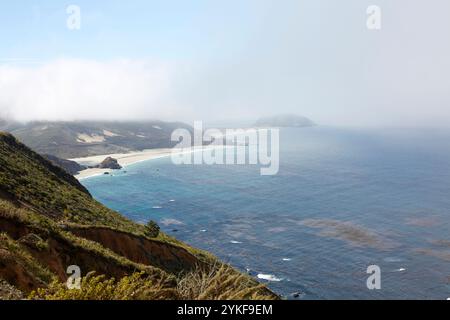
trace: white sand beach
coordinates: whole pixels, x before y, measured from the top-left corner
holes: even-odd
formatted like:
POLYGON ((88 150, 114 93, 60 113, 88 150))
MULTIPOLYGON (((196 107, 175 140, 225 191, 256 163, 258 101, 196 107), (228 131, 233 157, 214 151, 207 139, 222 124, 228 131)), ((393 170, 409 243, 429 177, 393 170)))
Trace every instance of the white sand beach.
MULTIPOLYGON (((172 154, 191 153, 197 151, 201 151, 202 147, 194 147, 187 149, 174 149, 166 148, 152 149, 122 154, 109 154, 77 158, 69 159, 85 166, 95 166, 101 163, 105 158, 110 157, 117 159, 118 163, 124 168, 131 165, 144 161, 166 157, 170 157, 172 154)), ((79 174, 74 177, 80 180, 92 177, 105 174, 106 172, 110 173, 115 170, 109 169, 90 168, 80 172, 79 174)), ((209 149, 215 147, 205 147, 202 149, 209 149)))
MULTIPOLYGON (((125 168, 125 167, 139 162, 170 156, 173 150, 168 148, 166 149, 153 149, 123 154, 109 154, 93 156, 79 158, 69 159, 82 165, 89 166, 94 166, 100 164, 105 158, 110 157, 116 159, 121 166, 125 168)), ((88 178, 94 176, 102 175, 106 172, 111 172, 114 170, 108 169, 90 168, 80 172, 79 174, 75 176, 79 180, 88 178)))

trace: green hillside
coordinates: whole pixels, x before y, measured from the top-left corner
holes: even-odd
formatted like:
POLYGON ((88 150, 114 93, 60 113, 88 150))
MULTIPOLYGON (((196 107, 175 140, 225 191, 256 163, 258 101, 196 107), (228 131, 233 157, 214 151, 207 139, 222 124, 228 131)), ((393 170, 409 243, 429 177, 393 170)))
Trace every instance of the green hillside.
POLYGON ((72 176, 20 143, 10 134, 0 133, 0 298, 11 298, 26 297, 34 299, 276 299, 275 295, 251 278, 222 263, 211 254, 191 247, 158 231, 155 225, 144 226, 135 223, 95 201, 84 187, 72 176), (81 290, 68 290, 64 283, 67 279, 66 268, 72 264, 80 267, 84 276, 81 290))
POLYGON ((87 156, 117 153, 156 148, 167 148, 175 146, 170 137, 172 132, 178 128, 192 129, 188 125, 178 122, 148 121, 120 122, 96 122, 90 121, 56 122, 43 121, 39 122, 30 122, 25 124, 5 122, 0 120, 0 130, 7 131, 14 135, 22 142, 40 154, 47 154, 56 156, 60 158, 67 159, 87 156))

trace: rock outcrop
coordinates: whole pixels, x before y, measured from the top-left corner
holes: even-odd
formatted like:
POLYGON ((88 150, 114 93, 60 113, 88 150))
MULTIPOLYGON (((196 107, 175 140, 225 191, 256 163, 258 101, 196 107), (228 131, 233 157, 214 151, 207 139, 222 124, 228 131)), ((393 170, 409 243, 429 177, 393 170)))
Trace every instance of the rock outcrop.
POLYGON ((117 160, 111 157, 108 157, 100 163, 97 167, 101 169, 109 169, 118 170, 122 169, 122 165, 121 167, 117 160))
POLYGON ((44 157, 48 159, 50 161, 55 165, 60 167, 69 173, 73 175, 77 174, 81 171, 87 169, 87 167, 79 164, 77 162, 69 160, 59 158, 55 156, 51 155, 44 155, 44 157))

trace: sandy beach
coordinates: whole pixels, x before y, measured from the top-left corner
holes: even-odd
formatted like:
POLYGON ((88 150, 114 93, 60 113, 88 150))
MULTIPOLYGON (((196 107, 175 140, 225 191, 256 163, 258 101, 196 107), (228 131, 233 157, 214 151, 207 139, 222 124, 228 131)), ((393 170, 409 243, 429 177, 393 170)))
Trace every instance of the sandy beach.
MULTIPOLYGON (((166 157, 170 157, 172 153, 176 154, 187 153, 191 153, 196 151, 200 151, 202 147, 195 147, 188 149, 172 149, 168 148, 152 149, 122 154, 109 154, 77 158, 69 159, 85 166, 95 166, 101 163, 105 158, 110 157, 117 159, 118 163, 124 168, 131 165, 141 162, 166 157)), ((91 177, 105 174, 106 172, 110 173, 115 170, 109 169, 90 168, 80 172, 80 173, 74 176, 79 180, 85 179, 91 177)), ((204 147, 208 149, 213 147, 204 147)))
MULTIPOLYGON (((93 166, 97 165, 103 161, 107 157, 111 157, 117 160, 120 165, 125 168, 130 165, 144 161, 166 157, 170 156, 174 149, 162 149, 153 149, 123 154, 111 154, 92 156, 79 158, 69 159, 82 165, 89 166, 93 166)), ((75 176, 78 180, 85 179, 87 178, 104 174, 106 172, 111 172, 115 170, 107 169, 90 168, 80 172, 79 174, 75 176)))

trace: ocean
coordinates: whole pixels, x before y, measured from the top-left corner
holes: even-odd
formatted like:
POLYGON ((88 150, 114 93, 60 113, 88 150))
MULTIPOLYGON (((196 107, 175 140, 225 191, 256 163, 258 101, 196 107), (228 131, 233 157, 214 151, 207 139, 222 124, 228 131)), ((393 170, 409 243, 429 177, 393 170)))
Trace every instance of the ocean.
POLYGON ((260 167, 253 165, 174 165, 168 157, 134 164, 110 176, 97 176, 82 181, 97 200, 137 222, 157 221, 165 232, 193 246, 210 251, 224 261, 268 284, 271 289, 289 299, 448 299, 450 292, 450 130, 424 129, 353 129, 320 127, 280 130, 280 171, 275 176, 260 176, 260 167), (373 264, 381 268, 380 289, 369 290, 366 283, 369 276, 366 269, 373 264))

